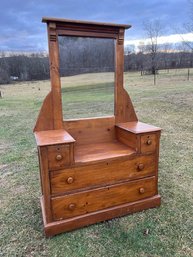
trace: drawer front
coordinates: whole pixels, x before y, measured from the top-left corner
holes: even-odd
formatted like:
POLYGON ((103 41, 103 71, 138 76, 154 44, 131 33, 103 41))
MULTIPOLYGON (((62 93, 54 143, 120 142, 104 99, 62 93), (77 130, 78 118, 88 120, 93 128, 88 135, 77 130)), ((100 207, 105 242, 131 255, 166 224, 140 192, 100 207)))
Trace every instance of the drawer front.
POLYGON ((59 220, 68 218, 104 209, 122 204, 132 202, 153 196, 157 193, 156 186, 156 181, 155 177, 148 178, 130 182, 122 183, 115 185, 101 188, 68 195, 61 197, 52 198, 51 200, 53 219, 55 220, 59 220))
POLYGON ((87 188, 95 186, 108 185, 122 181, 126 180, 130 180, 138 178, 141 178, 154 175, 156 168, 156 156, 152 155, 145 156, 141 156, 134 159, 124 161, 116 162, 108 162, 92 165, 77 167, 69 169, 66 169, 58 171, 54 171, 50 172, 51 194, 57 194, 74 190, 83 188, 87 188))
POLYGON ((47 147, 48 159, 48 168, 51 170, 65 168, 63 167, 68 166, 72 163, 73 153, 73 144, 65 144, 63 145, 59 145, 49 146, 47 147))
POLYGON ((156 134, 148 134, 146 135, 142 135, 141 138, 141 153, 155 152, 156 151, 157 143, 157 138, 156 134))

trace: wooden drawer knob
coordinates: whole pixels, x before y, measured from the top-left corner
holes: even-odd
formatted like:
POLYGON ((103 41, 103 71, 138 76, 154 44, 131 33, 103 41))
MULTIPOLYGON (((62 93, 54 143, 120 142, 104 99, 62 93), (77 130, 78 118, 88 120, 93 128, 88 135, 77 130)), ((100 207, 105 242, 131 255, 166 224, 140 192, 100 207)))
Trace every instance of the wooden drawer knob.
POLYGON ((61 154, 57 154, 59 155, 56 155, 56 160, 59 161, 63 159, 63 156, 61 154))
POLYGON ((144 194, 145 193, 145 189, 144 188, 140 188, 139 191, 140 194, 144 194))
POLYGON ((151 145, 152 144, 152 140, 150 139, 149 138, 146 142, 147 145, 151 145))
POLYGON ((142 171, 144 168, 144 164, 143 163, 139 163, 137 169, 138 167, 138 171, 142 171))
POLYGON ((73 177, 68 177, 66 181, 67 181, 68 184, 72 184, 74 181, 73 177))
POLYGON ((72 203, 68 205, 68 209, 72 211, 75 209, 76 205, 77 204, 72 203))

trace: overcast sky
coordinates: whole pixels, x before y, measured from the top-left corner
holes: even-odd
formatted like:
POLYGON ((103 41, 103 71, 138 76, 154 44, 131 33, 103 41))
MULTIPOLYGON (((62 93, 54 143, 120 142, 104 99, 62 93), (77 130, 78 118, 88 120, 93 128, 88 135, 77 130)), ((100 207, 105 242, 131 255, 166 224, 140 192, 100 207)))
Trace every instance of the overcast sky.
POLYGON ((144 38, 143 25, 143 21, 148 20, 159 19, 163 26, 165 35, 176 34, 176 29, 179 28, 188 21, 189 15, 189 4, 188 0, 106 0, 40 0, 36 1, 26 0, 1 0, 0 19, 0 50, 11 51, 40 51, 47 50, 47 42, 46 27, 44 23, 40 23, 43 16, 54 17, 83 20, 87 20, 113 22, 118 23, 131 24, 132 28, 126 33, 127 40, 132 40, 144 38))

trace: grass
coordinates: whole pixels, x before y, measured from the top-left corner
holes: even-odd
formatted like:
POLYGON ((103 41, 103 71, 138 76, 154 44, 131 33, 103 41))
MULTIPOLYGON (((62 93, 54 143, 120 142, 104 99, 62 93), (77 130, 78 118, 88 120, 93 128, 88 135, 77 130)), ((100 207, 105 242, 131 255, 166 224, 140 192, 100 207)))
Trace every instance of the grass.
POLYGON ((63 115, 65 119, 92 117, 104 116, 113 115, 114 113, 114 97, 113 99, 114 86, 113 82, 108 82, 106 83, 95 83, 95 84, 73 87, 66 87, 62 88, 62 93, 63 115))
MULTIPOLYGON (((161 208, 153 209, 94 225, 68 233, 64 233, 46 240, 42 231, 42 220, 39 201, 40 192, 38 162, 35 141, 32 131, 43 99, 49 90, 49 81, 39 82, 20 83, 0 86, 3 96, 0 100, 0 185, 0 256, 13 256, 88 257, 104 257, 108 256, 117 257, 159 257, 184 257, 193 256, 193 147, 193 124, 192 120, 193 106, 193 80, 187 81, 186 70, 163 72, 158 75, 157 85, 153 87, 153 79, 150 75, 141 77, 138 73, 125 73, 125 87, 129 92, 140 120, 163 128, 161 139, 159 174, 159 192, 163 198, 161 208)), ((100 109, 94 101, 94 109, 90 103, 96 93, 96 99, 105 106, 110 102, 112 95, 111 86, 112 80, 110 74, 101 74, 97 80, 95 74, 86 74, 62 79, 67 88, 63 90, 67 100, 68 107, 72 106, 71 101, 75 101, 75 107, 82 103, 80 114, 76 108, 72 108, 71 115, 75 116, 96 112, 99 116, 104 109, 100 109), (109 89, 104 97, 105 88, 103 83, 107 83, 109 89), (93 84, 91 91, 87 91, 89 85, 93 84), (68 90, 72 85, 74 90, 68 90), (88 80, 87 85, 83 82, 88 80)))

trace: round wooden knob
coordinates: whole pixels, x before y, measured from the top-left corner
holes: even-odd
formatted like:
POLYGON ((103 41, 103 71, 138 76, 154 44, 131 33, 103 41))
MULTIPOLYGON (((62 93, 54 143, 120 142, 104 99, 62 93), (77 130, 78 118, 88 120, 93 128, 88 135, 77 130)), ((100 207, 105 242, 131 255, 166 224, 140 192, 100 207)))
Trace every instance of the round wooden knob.
POLYGON ((61 154, 57 154, 59 155, 56 155, 56 160, 58 161, 62 160, 63 156, 61 154))
POLYGON ((142 171, 144 169, 144 165, 145 164, 141 163, 139 164, 138 165, 138 171, 142 171))
POLYGON ((76 205, 77 204, 72 203, 70 205, 69 203, 68 209, 72 211, 75 209, 76 205))
POLYGON ((140 194, 141 194, 145 193, 145 189, 144 188, 140 188, 139 190, 140 194))
POLYGON ((152 144, 152 140, 148 139, 146 142, 147 145, 151 145, 152 144))
POLYGON ((74 181, 73 177, 68 177, 66 181, 67 181, 68 184, 72 184, 74 181))

